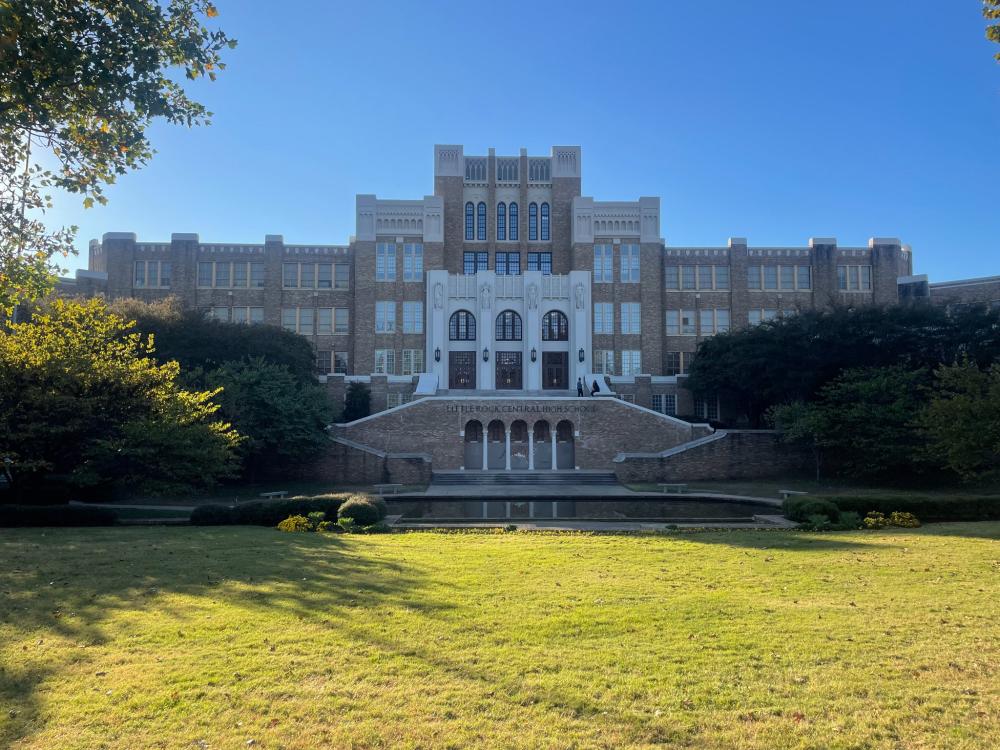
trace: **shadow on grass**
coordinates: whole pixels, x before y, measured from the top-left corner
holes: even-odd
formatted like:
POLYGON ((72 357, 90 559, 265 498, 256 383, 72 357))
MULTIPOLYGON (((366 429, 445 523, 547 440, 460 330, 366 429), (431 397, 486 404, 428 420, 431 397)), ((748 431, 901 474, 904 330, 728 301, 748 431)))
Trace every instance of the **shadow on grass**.
POLYGON ((0 538, 0 631, 11 630, 24 644, 18 654, 8 645, 0 670, 0 747, 30 736, 42 720, 38 696, 39 686, 65 666, 65 659, 46 655, 44 641, 61 637, 79 646, 98 646, 109 642, 106 624, 116 613, 157 607, 160 594, 177 594, 199 597, 224 597, 228 603, 251 612, 265 609, 319 622, 338 619, 338 610, 360 604, 368 608, 406 599, 408 607, 418 606, 428 617, 449 606, 419 592, 422 575, 416 566, 366 557, 355 549, 356 540, 338 535, 290 534, 252 527, 221 527, 178 530, 158 527, 125 529, 55 529, 4 531, 0 538))

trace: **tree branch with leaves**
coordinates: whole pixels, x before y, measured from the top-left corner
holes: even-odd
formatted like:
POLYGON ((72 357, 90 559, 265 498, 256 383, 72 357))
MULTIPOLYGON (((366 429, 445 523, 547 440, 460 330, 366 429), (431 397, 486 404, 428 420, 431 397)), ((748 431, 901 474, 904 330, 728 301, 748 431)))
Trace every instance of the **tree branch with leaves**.
POLYGON ((48 231, 43 221, 45 211, 52 206, 49 190, 56 189, 82 196, 84 207, 107 203, 103 188, 131 170, 142 168, 155 153, 146 132, 156 119, 190 127, 209 123, 211 112, 188 96, 176 79, 181 71, 187 79, 214 78, 225 67, 221 52, 237 44, 222 31, 207 28, 204 21, 218 16, 217 8, 207 0, 0 0, 0 314, 9 314, 17 304, 42 297, 54 284, 55 260, 73 253, 74 226, 48 231), (57 165, 50 170, 41 165, 49 160, 57 165))

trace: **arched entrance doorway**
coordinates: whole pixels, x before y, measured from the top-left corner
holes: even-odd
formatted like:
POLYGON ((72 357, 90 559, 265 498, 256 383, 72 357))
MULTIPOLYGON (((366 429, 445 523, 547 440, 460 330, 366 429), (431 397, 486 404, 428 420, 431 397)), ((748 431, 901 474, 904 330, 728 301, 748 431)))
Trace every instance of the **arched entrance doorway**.
POLYGON ((471 420, 466 423, 464 430, 464 465, 465 469, 483 469, 483 431, 482 424, 477 420, 471 420))
POLYGON ((575 449, 573 424, 568 420, 562 420, 557 424, 556 435, 556 446, 557 468, 561 470, 569 469, 570 470, 575 469, 575 449))
POLYGON ((494 420, 489 423, 487 431, 487 464, 486 468, 490 470, 503 470, 507 468, 506 461, 506 430, 503 422, 499 420, 494 420))
POLYGON ((510 427, 510 468, 513 470, 525 470, 529 468, 529 457, 528 453, 529 447, 528 428, 526 422, 522 420, 515 420, 510 427))
POLYGON ((539 420, 534 423, 533 428, 534 469, 539 470, 548 470, 553 468, 552 463, 553 454, 551 440, 551 432, 549 423, 545 420, 539 420))

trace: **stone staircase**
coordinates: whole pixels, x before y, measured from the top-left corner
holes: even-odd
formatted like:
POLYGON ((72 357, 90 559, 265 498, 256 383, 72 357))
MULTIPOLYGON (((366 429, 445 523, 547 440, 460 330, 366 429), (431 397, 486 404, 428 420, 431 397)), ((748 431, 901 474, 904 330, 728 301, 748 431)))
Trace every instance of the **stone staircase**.
POLYGON ((596 486, 617 486, 619 483, 614 472, 577 470, 555 471, 546 470, 532 471, 491 471, 471 470, 469 471, 451 471, 433 472, 431 485, 444 486, 469 485, 480 486, 529 486, 542 487, 579 485, 596 486))

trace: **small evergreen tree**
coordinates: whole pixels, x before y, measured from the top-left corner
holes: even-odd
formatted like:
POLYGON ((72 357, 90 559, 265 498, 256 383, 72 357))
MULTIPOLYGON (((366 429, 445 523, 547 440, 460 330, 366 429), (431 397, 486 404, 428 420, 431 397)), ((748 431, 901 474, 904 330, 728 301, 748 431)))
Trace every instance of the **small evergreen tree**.
POLYGON ((351 382, 348 387, 345 399, 345 405, 342 418, 343 422, 350 422, 370 415, 371 408, 371 396, 369 387, 363 383, 357 382, 351 382))

